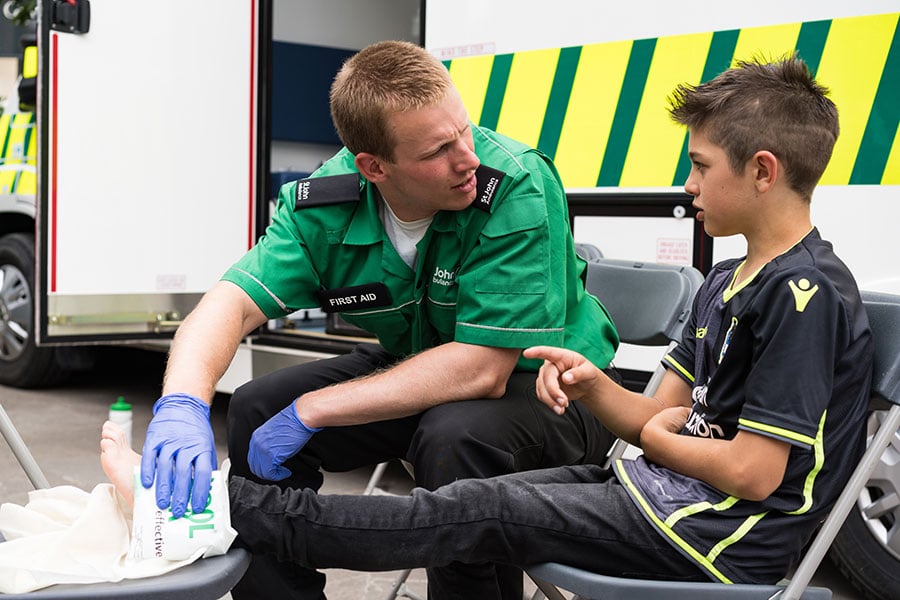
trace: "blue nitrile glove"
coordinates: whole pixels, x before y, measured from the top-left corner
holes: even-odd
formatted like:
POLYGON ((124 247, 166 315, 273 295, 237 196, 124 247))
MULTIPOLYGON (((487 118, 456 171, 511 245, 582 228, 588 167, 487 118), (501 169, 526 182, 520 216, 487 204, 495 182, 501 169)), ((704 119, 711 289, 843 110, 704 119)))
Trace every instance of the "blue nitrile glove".
POLYGON ((248 455, 248 460, 251 471, 260 478, 272 481, 279 481, 291 475, 291 471, 282 465, 284 461, 298 453, 314 434, 322 429, 308 427, 298 418, 293 402, 284 409, 256 429, 251 437, 248 455))
POLYGON ((188 394, 178 393, 164 396, 157 400, 153 408, 154 416, 149 424, 142 452, 141 471, 141 484, 148 489, 152 485, 155 473, 157 478, 156 495, 157 506, 161 509, 168 507, 171 499, 171 512, 176 518, 184 516, 189 496, 193 513, 202 513, 206 508, 211 482, 212 470, 217 464, 214 437, 210 421, 210 406, 202 400, 188 394))

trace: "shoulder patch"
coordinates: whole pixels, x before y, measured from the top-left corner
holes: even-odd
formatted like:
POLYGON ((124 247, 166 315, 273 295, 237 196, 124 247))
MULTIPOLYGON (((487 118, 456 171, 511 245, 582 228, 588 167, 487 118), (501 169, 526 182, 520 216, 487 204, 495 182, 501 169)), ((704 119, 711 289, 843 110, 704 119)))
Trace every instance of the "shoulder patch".
POLYGON ((295 210, 317 206, 353 202, 358 202, 360 198, 361 184, 360 177, 356 172, 347 174, 303 179, 297 182, 295 200, 295 210))
POLYGON ((802 313, 811 299, 819 289, 818 284, 812 285, 807 278, 802 278, 796 283, 792 280, 788 280, 788 285, 794 297, 796 311, 802 313))
POLYGON ((489 213, 491 212, 491 205, 500 183, 505 176, 504 172, 486 166, 482 164, 477 169, 475 174, 477 182, 476 193, 472 206, 489 213))

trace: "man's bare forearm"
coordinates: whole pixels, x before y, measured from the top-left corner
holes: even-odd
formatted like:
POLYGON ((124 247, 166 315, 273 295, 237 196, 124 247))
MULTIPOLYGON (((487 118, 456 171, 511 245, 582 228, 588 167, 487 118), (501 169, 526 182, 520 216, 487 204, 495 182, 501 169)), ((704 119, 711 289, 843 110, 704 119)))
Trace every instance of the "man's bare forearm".
POLYGON ((308 427, 343 426, 403 417, 419 413, 433 406, 453 401, 482 398, 498 398, 504 393, 506 384, 519 356, 519 349, 505 349, 450 342, 418 354, 386 370, 315 391, 302 396, 297 403, 297 414, 308 427))
POLYGON ((181 392, 196 396, 207 402, 211 402, 218 381, 230 365, 239 344, 246 334, 265 322, 265 317, 240 288, 226 282, 220 282, 207 293, 178 329, 171 348, 163 386, 163 394, 181 392))

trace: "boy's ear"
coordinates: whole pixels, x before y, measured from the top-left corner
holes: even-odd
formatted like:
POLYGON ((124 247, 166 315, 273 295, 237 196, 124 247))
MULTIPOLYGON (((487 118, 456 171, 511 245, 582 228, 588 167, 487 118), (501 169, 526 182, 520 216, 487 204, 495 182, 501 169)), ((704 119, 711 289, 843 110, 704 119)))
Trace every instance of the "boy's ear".
POLYGON ((780 163, 776 156, 770 151, 759 151, 752 157, 752 164, 755 175, 755 184, 759 192, 764 192, 770 189, 780 177, 780 163))
POLYGON ((373 154, 364 152, 360 152, 356 154, 354 162, 360 173, 368 180, 374 183, 378 183, 384 180, 386 176, 382 166, 382 160, 373 154))

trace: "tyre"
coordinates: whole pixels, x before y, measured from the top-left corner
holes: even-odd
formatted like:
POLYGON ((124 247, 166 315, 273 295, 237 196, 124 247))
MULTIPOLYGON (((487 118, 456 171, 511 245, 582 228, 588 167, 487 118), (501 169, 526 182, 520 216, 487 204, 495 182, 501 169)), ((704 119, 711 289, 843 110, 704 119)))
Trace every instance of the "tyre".
MULTIPOLYGON (((895 432, 891 443, 882 456, 844 525, 835 540, 830 551, 830 556, 848 580, 868 598, 883 600, 895 600, 900 597, 900 433, 895 432)), ((885 411, 876 411, 869 417, 868 434, 870 439, 884 415, 885 411)))
POLYGON ((70 372, 66 365, 77 363, 68 358, 75 350, 49 347, 38 347, 35 343, 34 249, 34 236, 29 234, 13 233, 0 237, 0 384, 24 388, 48 386, 59 383, 67 377, 70 372))

